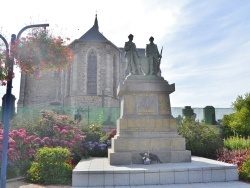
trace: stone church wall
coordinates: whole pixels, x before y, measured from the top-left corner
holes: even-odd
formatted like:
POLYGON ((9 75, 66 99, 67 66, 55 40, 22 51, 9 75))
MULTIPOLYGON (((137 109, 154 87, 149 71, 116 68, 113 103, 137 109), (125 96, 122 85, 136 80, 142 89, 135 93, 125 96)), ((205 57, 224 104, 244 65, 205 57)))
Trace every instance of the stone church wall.
POLYGON ((21 90, 25 100, 20 100, 19 107, 51 106, 51 103, 56 102, 61 106, 74 107, 81 106, 118 107, 119 105, 119 100, 117 97, 117 87, 124 79, 126 75, 125 68, 125 64, 121 59, 121 50, 109 42, 93 42, 90 41, 86 42, 81 42, 75 43, 73 47, 74 55, 74 60, 68 69, 64 70, 59 74, 56 74, 52 71, 40 73, 40 77, 27 75, 23 82, 25 86, 21 90), (94 53, 97 58, 97 94, 93 95, 89 95, 87 92, 87 81, 88 59, 89 53, 94 53))
POLYGON ((51 102, 59 102, 60 100, 60 83, 61 85, 60 75, 58 75, 58 73, 54 74, 54 72, 49 71, 51 72, 45 72, 39 77, 37 77, 33 75, 26 75, 26 83, 25 87, 24 104, 26 106, 49 106, 51 102))

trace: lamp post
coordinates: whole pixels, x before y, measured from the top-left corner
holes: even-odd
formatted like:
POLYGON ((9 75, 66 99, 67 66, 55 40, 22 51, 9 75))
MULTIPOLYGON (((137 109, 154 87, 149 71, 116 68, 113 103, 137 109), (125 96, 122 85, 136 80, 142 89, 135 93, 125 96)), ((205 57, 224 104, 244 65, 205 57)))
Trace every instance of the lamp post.
MULTIPOLYGON (((4 116, 4 129, 3 136, 2 151, 2 155, 1 174, 1 188, 5 188, 6 186, 6 178, 7 164, 7 160, 8 142, 9 138, 8 134, 9 128, 10 114, 11 102, 12 82, 13 67, 14 61, 14 55, 10 57, 10 52, 8 44, 6 39, 0 34, 0 38, 4 41, 6 48, 6 58, 8 70, 10 70, 8 73, 9 80, 7 80, 6 95, 5 103, 4 116)), ((17 36, 14 34, 11 35, 11 45, 14 45, 17 39, 18 40, 19 39, 23 31, 30 28, 39 27, 43 27, 45 28, 49 26, 49 24, 36 24, 34 25, 29 25, 25 27, 20 30, 17 36)))

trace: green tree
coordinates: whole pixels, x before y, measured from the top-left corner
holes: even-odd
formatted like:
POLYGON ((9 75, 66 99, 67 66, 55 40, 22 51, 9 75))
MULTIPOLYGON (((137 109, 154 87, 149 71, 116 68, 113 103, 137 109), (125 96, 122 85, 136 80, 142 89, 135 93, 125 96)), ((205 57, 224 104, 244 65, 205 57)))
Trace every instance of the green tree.
POLYGON ((232 103, 232 107, 235 111, 235 113, 224 116, 222 120, 222 128, 224 136, 225 137, 227 137, 237 135, 247 138, 250 134, 250 93, 246 93, 244 97, 242 96, 238 96, 235 102, 232 103))

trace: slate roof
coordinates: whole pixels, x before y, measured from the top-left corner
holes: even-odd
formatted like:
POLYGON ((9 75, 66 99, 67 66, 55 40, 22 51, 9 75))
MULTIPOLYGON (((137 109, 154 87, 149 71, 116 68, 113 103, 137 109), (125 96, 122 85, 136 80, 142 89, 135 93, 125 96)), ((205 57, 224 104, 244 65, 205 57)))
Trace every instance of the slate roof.
POLYGON ((92 28, 91 28, 83 35, 77 40, 80 42, 90 41, 99 42, 111 42, 103 36, 99 31, 99 27, 98 24, 97 15, 96 15, 94 24, 92 28))

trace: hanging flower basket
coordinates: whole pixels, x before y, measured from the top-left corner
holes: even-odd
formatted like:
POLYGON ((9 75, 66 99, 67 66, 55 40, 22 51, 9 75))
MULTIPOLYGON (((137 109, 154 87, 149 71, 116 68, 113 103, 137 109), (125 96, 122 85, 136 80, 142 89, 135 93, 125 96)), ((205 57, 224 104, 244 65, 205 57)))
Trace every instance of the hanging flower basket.
MULTIPOLYGON (((67 66, 72 62, 73 56, 72 50, 67 46, 65 41, 60 37, 55 37, 50 34, 49 31, 38 29, 33 29, 32 33, 28 33, 27 37, 23 37, 18 40, 15 47, 13 48, 13 52, 16 58, 16 64, 20 67, 22 71, 30 73, 34 73, 35 70, 59 70, 67 66)), ((70 40, 67 37, 66 40, 70 40)))
POLYGON ((0 49, 0 84, 3 86, 5 86, 8 80, 11 80, 14 76, 14 72, 9 68, 7 68, 6 63, 7 65, 6 58, 6 52, 4 50, 0 49), (11 72, 11 74, 8 73, 11 72))

